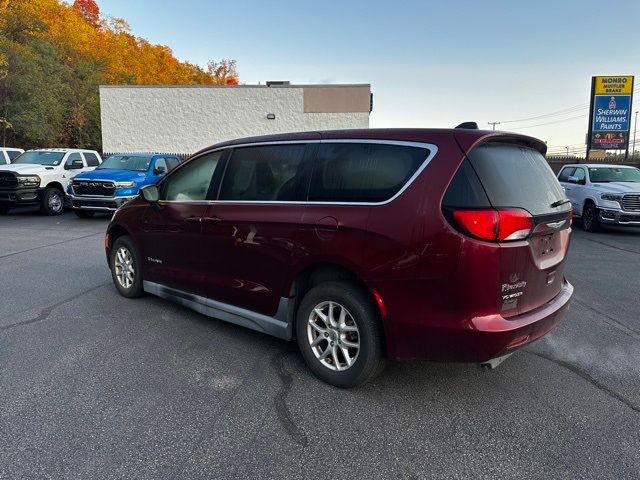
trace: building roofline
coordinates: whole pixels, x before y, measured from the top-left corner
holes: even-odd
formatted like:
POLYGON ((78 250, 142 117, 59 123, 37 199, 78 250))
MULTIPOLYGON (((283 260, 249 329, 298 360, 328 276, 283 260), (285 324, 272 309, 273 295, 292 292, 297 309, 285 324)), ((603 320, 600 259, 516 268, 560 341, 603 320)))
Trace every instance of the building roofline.
POLYGON ((371 88, 371 84, 307 84, 273 85, 269 86, 261 84, 259 85, 197 85, 193 84, 185 85, 176 84, 166 85, 99 85, 99 88, 211 88, 224 89, 261 88, 270 89, 303 88, 315 87, 324 88, 330 88, 337 87, 341 88, 348 87, 367 87, 371 88))

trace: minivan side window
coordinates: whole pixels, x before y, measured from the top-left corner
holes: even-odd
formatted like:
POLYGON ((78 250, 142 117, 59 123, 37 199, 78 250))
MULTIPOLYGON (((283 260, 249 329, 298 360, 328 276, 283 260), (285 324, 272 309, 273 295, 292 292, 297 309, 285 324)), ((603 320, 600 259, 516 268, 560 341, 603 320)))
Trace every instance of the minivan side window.
POLYGON ((430 153, 428 149, 418 147, 368 143, 328 143, 320 145, 313 174, 309 196, 309 201, 337 202, 382 202, 388 200, 398 193, 425 161, 430 153))
POLYGON ((568 182, 568 178, 572 176, 573 175, 575 171, 575 167, 565 167, 561 172, 559 179, 560 182, 568 182))
POLYGON ((163 182, 160 194, 160 200, 177 201, 197 201, 206 200, 210 185, 217 166, 223 153, 221 150, 216 152, 209 153, 190 161, 181 168, 177 170, 163 182))
POLYGON ((88 167, 95 167, 99 166, 100 162, 96 154, 95 154, 91 152, 84 152, 84 156, 88 167))
POLYGON ((219 200, 251 201, 289 201, 304 200, 305 192, 303 187, 304 181, 302 165, 306 144, 289 144, 285 145, 273 145, 242 147, 236 148, 232 151, 222 183, 219 200))

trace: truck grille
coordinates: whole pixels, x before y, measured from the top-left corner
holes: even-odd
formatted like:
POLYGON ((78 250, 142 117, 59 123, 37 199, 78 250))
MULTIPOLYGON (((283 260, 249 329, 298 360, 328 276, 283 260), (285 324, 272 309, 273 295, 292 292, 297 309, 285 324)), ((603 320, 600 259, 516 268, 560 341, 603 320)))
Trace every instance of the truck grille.
POLYGON ((111 197, 115 195, 116 188, 114 183, 109 181, 78 180, 73 180, 72 187, 75 194, 81 196, 96 196, 111 197))
POLYGON ((640 211, 640 194, 634 194, 630 195, 625 195, 622 200, 622 206, 624 210, 631 211, 640 211))
POLYGON ((17 189, 18 184, 17 177, 13 173, 9 172, 4 172, 0 171, 0 189, 17 189))

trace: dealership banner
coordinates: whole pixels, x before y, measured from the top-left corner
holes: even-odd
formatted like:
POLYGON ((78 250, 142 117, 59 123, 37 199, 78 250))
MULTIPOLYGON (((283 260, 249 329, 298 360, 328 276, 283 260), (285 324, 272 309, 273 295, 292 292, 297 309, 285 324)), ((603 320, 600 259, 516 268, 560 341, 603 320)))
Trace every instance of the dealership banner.
POLYGON ((611 150, 628 149, 634 77, 630 76, 594 76, 592 80, 589 137, 589 149, 611 150))

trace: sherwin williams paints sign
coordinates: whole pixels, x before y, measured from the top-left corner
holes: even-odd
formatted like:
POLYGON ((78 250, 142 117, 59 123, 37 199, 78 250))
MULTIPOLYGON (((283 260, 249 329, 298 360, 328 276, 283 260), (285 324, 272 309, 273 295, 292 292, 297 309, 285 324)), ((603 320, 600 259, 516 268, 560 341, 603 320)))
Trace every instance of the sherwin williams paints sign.
POLYGON ((589 132, 590 149, 598 149, 602 150, 613 149, 627 149, 628 147, 634 76, 597 76, 592 78, 591 109, 589 132))

